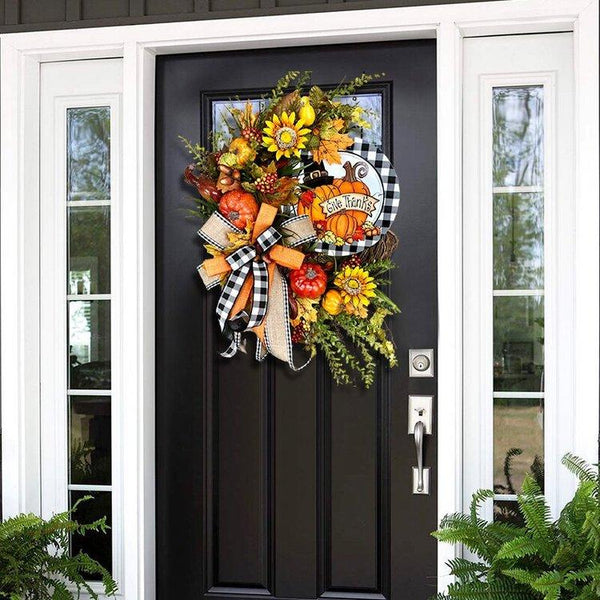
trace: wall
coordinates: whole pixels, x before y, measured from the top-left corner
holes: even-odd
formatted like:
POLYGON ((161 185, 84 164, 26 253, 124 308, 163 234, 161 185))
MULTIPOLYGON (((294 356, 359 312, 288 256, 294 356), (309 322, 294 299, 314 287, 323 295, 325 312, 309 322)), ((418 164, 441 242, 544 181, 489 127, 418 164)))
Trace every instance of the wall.
MULTIPOLYGON (((455 0, 0 0, 0 33, 7 32, 136 24, 145 23, 272 15, 276 14, 303 13, 403 6, 451 3, 455 0)), ((461 0, 468 3, 477 0, 461 0)))

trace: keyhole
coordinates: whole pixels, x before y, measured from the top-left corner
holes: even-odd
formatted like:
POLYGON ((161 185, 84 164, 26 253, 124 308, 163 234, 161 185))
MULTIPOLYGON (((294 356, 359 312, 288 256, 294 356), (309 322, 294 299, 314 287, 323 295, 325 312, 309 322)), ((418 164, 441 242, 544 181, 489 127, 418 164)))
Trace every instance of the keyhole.
POLYGON ((428 357, 424 355, 417 355, 413 360, 413 366, 417 371, 422 372, 428 369, 430 365, 430 361, 428 357))

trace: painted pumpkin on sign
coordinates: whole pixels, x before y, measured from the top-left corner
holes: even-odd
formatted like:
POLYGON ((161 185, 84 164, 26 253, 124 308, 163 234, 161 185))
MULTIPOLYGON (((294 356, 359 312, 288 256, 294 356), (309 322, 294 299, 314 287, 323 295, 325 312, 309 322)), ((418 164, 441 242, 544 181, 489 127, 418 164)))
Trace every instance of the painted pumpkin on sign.
POLYGON ((345 239, 351 237, 358 227, 358 222, 355 216, 352 215, 351 212, 358 212, 356 211, 341 211, 336 213, 327 219, 327 229, 333 232, 338 237, 345 239))
POLYGON ((346 173, 344 178, 336 179, 330 184, 318 186, 314 190, 314 196, 311 203, 302 202, 298 203, 298 215, 308 214, 313 223, 319 221, 327 221, 326 229, 332 231, 340 237, 345 238, 352 235, 358 226, 360 226, 366 221, 368 216, 365 212, 357 210, 348 210, 330 215, 327 219, 321 204, 330 199, 343 194, 353 193, 369 195, 370 191, 367 185, 356 177, 356 171, 366 167, 363 162, 353 166, 347 161, 343 166, 346 173), (342 214, 346 217, 352 217, 354 221, 354 227, 344 219, 340 223, 336 217, 342 214), (338 233, 341 224, 341 230, 348 230, 345 235, 338 233))

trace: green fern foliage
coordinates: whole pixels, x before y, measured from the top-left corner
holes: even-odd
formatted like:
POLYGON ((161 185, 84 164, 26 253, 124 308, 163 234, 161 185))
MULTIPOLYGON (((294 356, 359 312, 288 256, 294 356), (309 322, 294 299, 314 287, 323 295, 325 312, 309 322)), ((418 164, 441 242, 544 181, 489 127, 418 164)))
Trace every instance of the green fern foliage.
POLYGON ((104 593, 108 596, 114 596, 118 587, 109 572, 96 561, 86 554, 81 552, 71 557, 69 546, 70 537, 74 534, 84 535, 89 532, 106 531, 108 527, 104 518, 88 524, 80 524, 74 518, 73 514, 81 501, 87 501, 91 497, 84 497, 69 511, 57 514, 47 520, 32 514, 22 514, 6 520, 0 524, 0 598, 14 600, 73 600, 80 597, 83 592, 90 598, 98 600, 98 595, 88 582, 91 576, 100 576, 104 593))
POLYGON ((568 453, 563 459, 563 463, 579 480, 578 488, 572 499, 564 508, 556 521, 552 521, 550 509, 536 480, 530 476, 526 477, 517 499, 519 512, 522 517, 523 527, 504 522, 487 522, 479 516, 482 503, 494 498, 491 490, 481 490, 474 494, 468 514, 458 513, 446 516, 433 534, 438 540, 463 546, 475 555, 476 559, 456 558, 447 563, 454 578, 445 593, 436 596, 436 600, 597 600, 600 596, 600 505, 598 468, 568 453))

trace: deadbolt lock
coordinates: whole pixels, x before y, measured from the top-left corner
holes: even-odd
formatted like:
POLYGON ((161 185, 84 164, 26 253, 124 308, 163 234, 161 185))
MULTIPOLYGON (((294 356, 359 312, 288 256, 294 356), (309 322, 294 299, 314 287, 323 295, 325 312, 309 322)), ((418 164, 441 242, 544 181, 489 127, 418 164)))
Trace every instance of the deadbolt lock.
POLYGON ((433 362, 433 349, 409 349, 409 377, 434 377, 433 362))
POLYGON ((420 355, 415 356, 412 362, 413 367, 420 372, 426 371, 429 367, 431 363, 427 356, 423 354, 418 354, 420 355))

